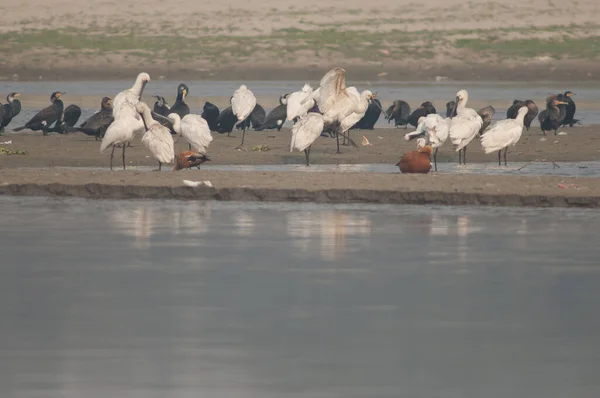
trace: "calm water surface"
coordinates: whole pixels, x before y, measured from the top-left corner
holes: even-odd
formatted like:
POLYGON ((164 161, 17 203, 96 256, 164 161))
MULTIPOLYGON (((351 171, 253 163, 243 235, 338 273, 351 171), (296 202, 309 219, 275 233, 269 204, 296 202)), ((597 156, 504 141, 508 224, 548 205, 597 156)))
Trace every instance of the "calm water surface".
POLYGON ((94 397, 463 397, 600 397, 600 319, 598 315, 600 276, 596 231, 600 230, 600 211, 501 208, 301 205, 197 202, 59 200, 0 198, 2 217, 0 224, 0 396, 13 398, 94 397))

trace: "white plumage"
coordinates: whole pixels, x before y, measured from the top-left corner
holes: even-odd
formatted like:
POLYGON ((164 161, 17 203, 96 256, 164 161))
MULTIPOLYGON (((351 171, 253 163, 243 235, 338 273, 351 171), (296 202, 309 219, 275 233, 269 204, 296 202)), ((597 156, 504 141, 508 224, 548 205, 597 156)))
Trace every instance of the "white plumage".
POLYGON ((198 115, 190 114, 187 115, 182 118, 176 113, 172 113, 167 116, 173 121, 173 128, 177 134, 180 134, 198 153, 206 154, 209 145, 213 139, 208 124, 205 119, 198 115))
MULTIPOLYGON (((236 90, 231 98, 231 102, 232 110, 234 114, 237 118, 238 122, 243 122, 251 114, 254 109, 256 105, 256 98, 252 92, 248 89, 246 85, 241 85, 239 89, 236 90)), ((244 125, 242 131, 243 132, 241 146, 243 146, 244 142, 246 126, 244 125)))
POLYGON ((516 145, 522 134, 524 126, 524 119, 529 109, 525 106, 519 109, 517 115, 516 119, 508 119, 499 121, 487 129, 481 140, 481 143, 486 154, 498 151, 498 157, 499 165, 501 164, 500 159, 502 149, 505 149, 504 158, 506 166, 506 155, 508 147, 516 145))
POLYGON ((137 107, 138 111, 142 116, 146 125, 147 130, 142 138, 142 142, 145 146, 159 162, 159 170, 161 169, 162 163, 172 163, 174 159, 174 142, 169 129, 153 119, 150 109, 145 103, 140 102, 137 107))
POLYGON ((304 151, 306 158, 306 164, 308 167, 309 163, 310 147, 321 134, 324 127, 324 121, 321 114, 311 112, 299 119, 297 123, 292 128, 292 137, 290 147, 290 153, 295 149, 299 151, 304 151))
POLYGON ((246 85, 241 85, 240 88, 235 91, 231 99, 231 104, 233 113, 235 114, 239 122, 243 121, 250 115, 254 108, 256 104, 256 99, 253 93, 248 89, 246 85))
MULTIPOLYGON (((465 157, 466 155, 466 147, 475 137, 477 135, 483 124, 483 120, 474 109, 466 108, 466 106, 468 99, 468 94, 466 90, 462 90, 457 93, 456 99, 457 107, 457 116, 451 119, 449 132, 449 136, 455 148, 459 153, 459 165, 461 158, 461 149, 465 157)), ((464 163, 466 164, 466 159, 464 159, 464 163)))
POLYGON ((324 118, 324 122, 328 124, 338 122, 353 113, 358 104, 357 97, 349 94, 346 88, 345 75, 345 69, 337 67, 331 70, 323 76, 320 82, 319 92, 315 100, 324 118))
POLYGON ((123 169, 125 169, 125 150, 126 146, 134 137, 136 133, 143 133, 145 129, 144 123, 141 116, 137 111, 136 107, 142 97, 144 88, 150 80, 150 76, 146 73, 139 73, 132 88, 123 91, 116 95, 113 100, 113 114, 114 120, 108 128, 102 140, 100 149, 101 153, 112 147, 110 162, 110 167, 112 171, 112 162, 115 146, 119 144, 123 146, 123 169))
POLYGON ((287 120, 291 121, 293 119, 302 117, 307 114, 310 109, 314 107, 315 101, 311 96, 313 89, 307 82, 300 91, 297 91, 290 94, 287 99, 287 120))
POLYGON ((352 97, 356 105, 353 112, 349 115, 342 119, 340 123, 340 131, 344 133, 348 132, 350 128, 354 126, 357 122, 361 120, 368 108, 370 101, 375 97, 370 90, 365 90, 361 93, 354 87, 350 87, 346 89, 348 95, 352 97))
MULTIPOLYGON (((359 105, 358 99, 355 95, 349 94, 346 88, 345 75, 345 69, 337 67, 331 70, 324 75, 320 82, 320 86, 311 96, 316 102, 323 116, 324 124, 334 124, 339 123, 354 112, 359 105)), ((336 135, 337 153, 340 153, 339 148, 339 133, 343 131, 338 124, 336 131, 336 135)))
POLYGON ((444 143, 448 139, 451 120, 450 118, 443 119, 439 114, 430 114, 419 119, 417 129, 413 132, 405 134, 404 139, 409 140, 420 137, 417 144, 421 147, 422 146, 429 145, 435 149, 434 154, 434 163, 435 171, 437 171, 437 154, 438 150, 444 143))

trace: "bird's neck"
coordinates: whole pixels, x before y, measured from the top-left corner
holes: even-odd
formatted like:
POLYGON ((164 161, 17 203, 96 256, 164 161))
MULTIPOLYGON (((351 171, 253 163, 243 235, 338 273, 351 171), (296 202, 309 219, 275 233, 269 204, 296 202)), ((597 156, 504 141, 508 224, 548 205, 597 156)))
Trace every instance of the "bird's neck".
POLYGON ((141 112, 142 118, 143 118, 146 125, 147 126, 149 127, 150 125, 154 120, 149 109, 144 109, 142 113, 141 112))
POLYGON ((181 127, 181 119, 179 118, 174 118, 173 120, 172 118, 173 124, 173 129, 177 132, 179 132, 181 127))
POLYGON ((523 112, 525 113, 519 113, 515 119, 520 125, 522 125, 524 124, 524 120, 527 113, 528 112, 523 112))
POLYGON ((134 84, 131 89, 131 91, 139 97, 141 98, 143 93, 144 87, 145 89, 146 82, 141 79, 136 79, 135 83, 134 84))

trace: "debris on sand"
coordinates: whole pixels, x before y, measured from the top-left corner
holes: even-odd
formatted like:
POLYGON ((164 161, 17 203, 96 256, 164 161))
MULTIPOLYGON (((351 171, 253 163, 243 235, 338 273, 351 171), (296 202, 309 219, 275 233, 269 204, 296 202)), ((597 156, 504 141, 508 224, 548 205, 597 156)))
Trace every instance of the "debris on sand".
POLYGON ((183 180, 183 183, 187 186, 195 188, 198 187, 205 186, 209 187, 213 187, 212 183, 208 180, 203 181, 199 181, 183 180))

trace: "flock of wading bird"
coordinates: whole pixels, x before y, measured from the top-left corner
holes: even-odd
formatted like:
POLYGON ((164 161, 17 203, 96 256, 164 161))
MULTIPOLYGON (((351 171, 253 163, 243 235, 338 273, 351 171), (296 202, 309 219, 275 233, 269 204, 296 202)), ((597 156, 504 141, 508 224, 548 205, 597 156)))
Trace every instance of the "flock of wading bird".
MULTIPOLYGON (((515 100, 507 112, 507 119, 491 124, 495 109, 490 105, 477 111, 466 107, 469 95, 465 89, 456 93, 456 100, 446 103, 446 118, 439 115, 431 102, 424 102, 412 113, 408 103, 397 99, 385 112, 375 93, 369 90, 359 91, 354 87, 346 87, 344 68, 334 68, 324 75, 317 90, 306 84, 300 90, 280 97, 280 105, 267 115, 247 86, 242 84, 230 98, 230 106, 221 112, 213 103, 205 102, 202 115, 191 114, 185 99, 190 89, 184 84, 179 84, 176 102, 170 108, 162 96, 157 97, 152 111, 141 99, 150 77, 147 73, 140 73, 132 87, 117 94, 114 98, 104 97, 101 102, 101 109, 76 128, 82 110, 76 105, 64 106, 61 97, 64 92, 54 92, 51 96, 52 105, 42 110, 23 126, 13 130, 41 130, 45 136, 52 132, 59 133, 82 132, 102 140, 100 150, 104 152, 110 151, 110 165, 111 171, 115 149, 122 148, 122 165, 125 170, 125 151, 136 134, 143 134, 142 142, 158 162, 160 171, 162 164, 175 163, 174 170, 196 167, 208 160, 207 149, 212 140, 211 131, 229 134, 235 126, 242 131, 242 142, 237 148, 243 149, 246 130, 251 127, 256 130, 273 129, 280 130, 286 120, 293 121, 290 150, 304 151, 307 166, 309 166, 311 145, 322 135, 336 137, 337 153, 340 153, 340 135, 343 139, 342 145, 350 144, 356 146, 349 133, 352 128, 372 129, 382 112, 389 123, 393 119, 396 127, 414 125, 417 130, 404 135, 405 140, 416 140, 418 150, 405 153, 397 164, 402 172, 415 173, 426 173, 431 170, 431 154, 437 171, 437 150, 449 139, 459 155, 459 164, 466 164, 466 150, 469 143, 478 136, 486 154, 498 152, 498 165, 506 161, 508 148, 519 141, 524 128, 528 129, 537 115, 544 136, 548 130, 557 133, 559 126, 579 123, 574 117, 576 108, 570 92, 549 96, 546 101, 546 109, 539 113, 535 102, 515 100), (176 133, 189 143, 189 150, 175 155, 173 137, 176 133)), ((0 133, 20 111, 19 93, 12 93, 7 96, 8 103, 0 107, 0 133)))

